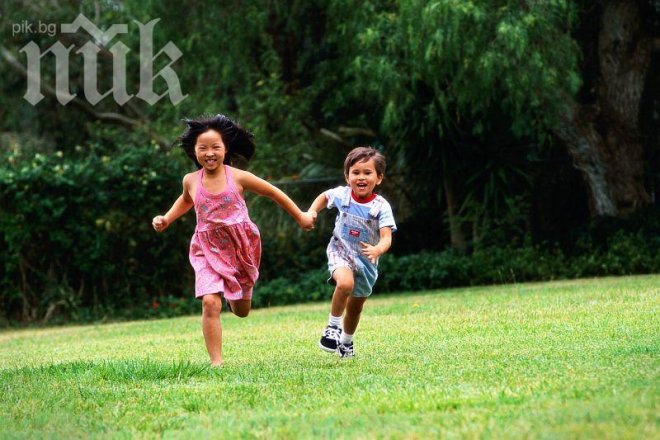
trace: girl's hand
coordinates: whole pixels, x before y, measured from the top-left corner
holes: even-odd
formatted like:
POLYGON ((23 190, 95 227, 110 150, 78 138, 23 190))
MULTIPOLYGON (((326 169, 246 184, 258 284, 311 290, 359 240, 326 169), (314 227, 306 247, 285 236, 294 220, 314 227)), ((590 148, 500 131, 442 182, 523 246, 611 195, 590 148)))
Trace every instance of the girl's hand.
POLYGON ((316 217, 315 213, 308 212, 304 212, 298 220, 298 225, 299 223, 300 227, 306 231, 310 231, 314 228, 314 224, 316 217))
POLYGON ((166 218, 165 216, 160 215, 153 218, 152 223, 153 228, 158 232, 162 232, 163 231, 169 226, 169 222, 166 218))
POLYGON ((369 244, 364 242, 360 242, 362 249, 362 253, 374 264, 376 264, 377 259, 385 252, 381 252, 379 246, 373 246, 369 244))

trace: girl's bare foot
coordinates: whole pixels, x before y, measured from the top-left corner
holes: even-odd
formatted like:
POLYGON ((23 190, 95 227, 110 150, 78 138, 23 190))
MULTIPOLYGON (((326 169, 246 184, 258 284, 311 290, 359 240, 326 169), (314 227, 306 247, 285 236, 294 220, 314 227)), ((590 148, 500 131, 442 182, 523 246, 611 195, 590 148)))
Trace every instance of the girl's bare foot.
POLYGON ((213 368, 220 368, 222 366, 223 362, 221 361, 217 362, 211 362, 210 366, 213 368))

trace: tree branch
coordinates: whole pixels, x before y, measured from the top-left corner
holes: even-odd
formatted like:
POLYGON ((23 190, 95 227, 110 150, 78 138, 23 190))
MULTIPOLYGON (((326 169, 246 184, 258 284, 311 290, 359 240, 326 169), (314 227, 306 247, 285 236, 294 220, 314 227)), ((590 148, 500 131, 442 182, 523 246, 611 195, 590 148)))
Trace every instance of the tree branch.
POLYGON ((362 136, 372 138, 376 138, 377 134, 372 130, 368 128, 360 127, 353 127, 339 126, 338 131, 341 135, 349 137, 362 136))

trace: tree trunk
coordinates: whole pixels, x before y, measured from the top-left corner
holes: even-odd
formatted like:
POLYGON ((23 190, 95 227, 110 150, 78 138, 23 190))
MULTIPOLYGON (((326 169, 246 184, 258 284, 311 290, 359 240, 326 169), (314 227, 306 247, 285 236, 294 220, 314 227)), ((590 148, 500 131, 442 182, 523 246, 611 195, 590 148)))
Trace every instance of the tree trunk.
POLYGON ((653 42, 651 38, 644 38, 639 5, 633 0, 613 0, 605 2, 602 12, 601 25, 598 37, 598 71, 594 89, 594 102, 589 105, 568 101, 560 123, 556 128, 556 133, 566 144, 576 167, 584 173, 584 177, 590 191, 590 205, 593 215, 620 216, 629 213, 650 202, 650 197, 644 185, 645 164, 644 159, 644 144, 640 129, 639 109, 647 72, 650 65, 653 42))
POLYGON ((443 183, 445 196, 447 205, 447 209, 450 232, 450 239, 452 248, 456 249, 464 253, 467 251, 467 247, 463 231, 461 222, 458 216, 458 211, 454 189, 454 186, 451 178, 446 171, 443 175, 443 183))

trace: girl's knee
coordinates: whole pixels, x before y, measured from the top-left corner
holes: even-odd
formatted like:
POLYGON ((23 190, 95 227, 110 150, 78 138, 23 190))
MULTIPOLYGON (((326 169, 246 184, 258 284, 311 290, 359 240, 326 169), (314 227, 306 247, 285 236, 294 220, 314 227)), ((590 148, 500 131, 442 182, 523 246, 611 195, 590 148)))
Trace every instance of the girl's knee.
POLYGON ((248 316, 250 311, 251 310, 238 310, 234 312, 235 315, 240 318, 244 318, 248 316))
POLYGON ((251 301, 247 300, 231 300, 233 301, 228 301, 230 309, 234 315, 240 318, 243 318, 248 316, 251 309, 251 301))
POLYGON ((222 301, 220 297, 212 294, 213 295, 206 295, 202 298, 202 302, 203 314, 207 316, 215 317, 220 315, 222 306, 222 301))

